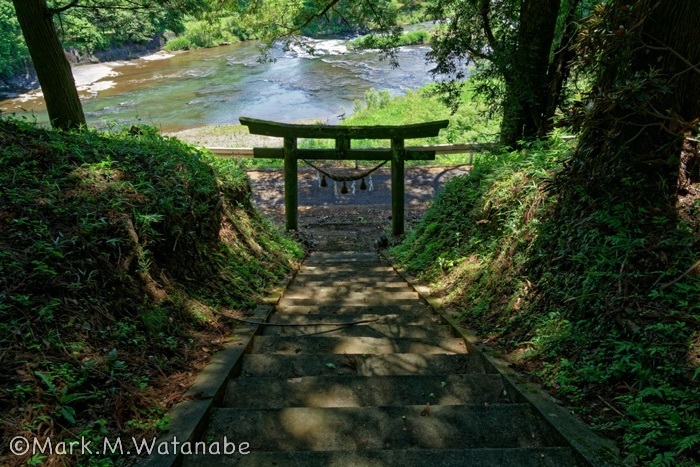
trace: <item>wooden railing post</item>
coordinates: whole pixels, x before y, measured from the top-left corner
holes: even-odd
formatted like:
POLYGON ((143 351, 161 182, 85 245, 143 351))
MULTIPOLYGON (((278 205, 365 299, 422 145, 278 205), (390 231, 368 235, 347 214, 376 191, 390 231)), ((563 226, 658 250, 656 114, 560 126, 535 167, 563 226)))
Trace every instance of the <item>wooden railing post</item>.
POLYGON ((285 196, 285 204, 286 226, 287 230, 298 230, 298 190, 297 173, 298 169, 297 150, 297 139, 293 137, 284 137, 284 166, 285 188, 284 192, 285 196))
POLYGON ((403 139, 392 139, 391 144, 392 151, 391 168, 391 182, 392 204, 392 227, 393 235, 397 236, 404 234, 404 156, 405 148, 403 139))

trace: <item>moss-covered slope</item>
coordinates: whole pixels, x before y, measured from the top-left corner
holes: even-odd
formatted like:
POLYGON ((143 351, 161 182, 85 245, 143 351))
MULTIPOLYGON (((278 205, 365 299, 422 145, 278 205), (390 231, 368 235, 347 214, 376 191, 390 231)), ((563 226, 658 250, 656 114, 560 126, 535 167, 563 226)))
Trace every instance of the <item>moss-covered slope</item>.
MULTIPOLYGON (((26 461, 29 456, 12 456, 7 441, 16 436, 64 441, 153 432, 167 423, 163 415, 187 388, 194 372, 206 362, 208 355, 229 337, 236 323, 224 315, 243 316, 268 289, 290 270, 301 251, 296 244, 280 235, 251 207, 249 182, 244 172, 174 139, 164 139, 148 129, 111 135, 90 130, 64 132, 42 129, 26 123, 0 119, 0 413, 2 417, 2 465, 26 461)), ((84 456, 61 456, 60 462, 87 464, 99 460, 84 456)), ((48 456, 38 453, 32 461, 49 461, 48 456)))
POLYGON ((700 281, 695 273, 682 274, 697 261, 700 245, 696 234, 700 220, 696 201, 682 213, 654 211, 646 199, 633 204, 612 198, 597 204, 565 205, 549 182, 568 148, 537 146, 523 152, 481 157, 470 175, 452 180, 423 220, 392 253, 412 272, 422 275, 460 312, 465 323, 479 332, 488 342, 505 350, 512 360, 572 404, 601 431, 617 439, 626 450, 629 462, 688 463, 700 462, 700 281))

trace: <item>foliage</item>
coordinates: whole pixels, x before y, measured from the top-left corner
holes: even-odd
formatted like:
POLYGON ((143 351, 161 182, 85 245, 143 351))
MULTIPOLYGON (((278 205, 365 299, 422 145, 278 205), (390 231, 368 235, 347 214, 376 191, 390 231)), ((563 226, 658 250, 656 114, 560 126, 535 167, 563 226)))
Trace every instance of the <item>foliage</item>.
POLYGON ((67 132, 41 129, 22 121, 0 120, 0 325, 1 345, 7 359, 0 374, 0 405, 5 436, 51 437, 53 442, 127 434, 145 435, 165 426, 164 413, 182 396, 172 388, 188 382, 181 378, 226 340, 235 326, 224 314, 241 316, 286 272, 301 252, 297 246, 268 225, 251 206, 249 184, 244 172, 178 140, 159 137, 153 129, 108 134, 86 129, 67 132))
POLYGON ((553 172, 559 171, 568 149, 558 143, 553 146, 532 145, 527 151, 477 158, 473 172, 450 182, 421 222, 391 253, 412 271, 433 282, 433 286, 446 296, 449 305, 462 311, 462 321, 504 348, 516 363, 538 375, 545 384, 574 406, 599 430, 620 440, 630 463, 693 465, 700 460, 698 456, 700 348, 700 279, 687 276, 672 286, 661 287, 684 272, 697 256, 700 243, 690 235, 689 225, 612 197, 595 203, 595 210, 576 205, 561 205, 560 196, 550 190, 553 172))
POLYGON ((454 0, 441 0, 431 3, 427 10, 430 17, 439 23, 432 41, 433 49, 430 55, 436 63, 433 73, 441 78, 440 89, 444 99, 454 109, 461 105, 459 88, 463 79, 469 74, 477 92, 491 107, 491 113, 502 115, 501 141, 505 144, 513 147, 520 139, 545 136, 556 110, 566 99, 565 85, 569 75, 568 71, 571 55, 566 52, 579 20, 587 14, 593 1, 569 0, 531 0, 524 2, 517 0, 496 1, 454 0))
POLYGON ((403 96, 391 97, 388 92, 371 90, 366 93, 364 103, 356 100, 354 112, 342 122, 348 125, 398 125, 450 119, 449 127, 440 131, 439 137, 411 140, 411 144, 444 144, 473 142, 477 141, 486 142, 493 141, 497 132, 498 121, 483 118, 485 104, 475 97, 468 86, 463 89, 461 97, 463 104, 456 113, 451 113, 450 109, 437 97, 435 85, 428 85, 418 90, 408 92, 403 96))
POLYGON ((0 79, 8 77, 15 73, 19 72, 26 67, 28 54, 19 25, 15 16, 12 4, 8 2, 0 2, 0 79))
MULTIPOLYGON (((243 12, 250 21, 250 25, 254 31, 258 31, 263 42, 266 46, 268 52, 273 43, 282 42, 289 46, 292 42, 313 52, 312 45, 300 39, 302 35, 318 36, 328 34, 366 32, 372 30, 375 34, 398 37, 403 30, 398 23, 399 5, 390 0, 383 0, 372 2, 355 2, 347 0, 312 0, 306 1, 268 0, 264 2, 247 5, 243 12)), ((395 63, 396 59, 395 50, 389 48, 383 50, 387 57, 395 63)))
POLYGON ((184 29, 181 35, 171 39, 165 44, 165 49, 171 51, 215 46, 226 43, 238 42, 240 40, 247 40, 255 38, 257 35, 246 23, 245 19, 239 14, 231 14, 233 15, 220 16, 209 15, 207 18, 199 20, 192 20, 184 22, 184 29))
MULTIPOLYGON (((167 30, 178 32, 182 30, 182 23, 185 13, 200 11, 205 5, 198 0, 192 0, 184 2, 139 2, 116 0, 97 2, 93 0, 83 0, 77 6, 57 15, 56 21, 62 42, 67 47, 73 47, 84 53, 90 53, 126 43, 144 43, 167 30)), ((62 2, 50 2, 49 7, 59 6, 62 2)))
MULTIPOLYGON (((55 16, 55 21, 60 38, 65 48, 74 50, 80 54, 87 54, 130 43, 145 43, 168 30, 178 33, 183 30, 184 15, 198 13, 211 6, 205 0, 171 0, 164 2, 155 2, 116 0, 81 0, 76 6, 61 12, 55 16)), ((16 19, 14 9, 10 1, 2 1, 0 7, 0 77, 6 77, 23 69, 29 60, 29 55, 16 19)), ((61 8, 66 2, 48 0, 47 4, 49 8, 61 8)))
POLYGON ((418 30, 404 33, 397 37, 392 37, 380 36, 371 34, 354 39, 348 42, 348 47, 358 49, 380 49, 390 47, 394 47, 425 44, 429 43, 430 39, 430 34, 425 30, 418 30))

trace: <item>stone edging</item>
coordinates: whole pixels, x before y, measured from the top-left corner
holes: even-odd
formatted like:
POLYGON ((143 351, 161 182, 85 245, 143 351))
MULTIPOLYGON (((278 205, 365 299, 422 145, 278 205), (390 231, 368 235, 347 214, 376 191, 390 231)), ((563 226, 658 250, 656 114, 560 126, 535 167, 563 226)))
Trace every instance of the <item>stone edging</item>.
POLYGON ((382 256, 391 264, 394 269, 419 295, 422 300, 453 329, 453 332, 464 340, 469 352, 480 354, 488 372, 499 373, 502 377, 510 396, 516 401, 529 403, 535 410, 570 446, 580 461, 585 464, 595 466, 611 466, 622 465, 618 449, 613 442, 597 435, 582 421, 566 408, 563 404, 537 385, 523 381, 524 377, 512 369, 507 361, 495 356, 494 350, 485 345, 477 343, 477 336, 471 331, 460 326, 458 322, 445 307, 441 298, 432 296, 429 288, 398 265, 382 251, 382 256))
MULTIPOLYGON (((260 325, 244 325, 232 335, 233 341, 225 344, 223 349, 215 353, 205 368, 198 374, 189 390, 184 395, 184 400, 174 406, 168 414, 170 429, 155 441, 155 446, 165 443, 169 444, 168 454, 159 454, 155 453, 135 463, 141 467, 168 467, 180 465, 182 461, 181 454, 171 448, 176 439, 178 443, 195 442, 206 427, 211 409, 222 400, 228 380, 240 370, 242 358, 252 345, 254 336, 258 333, 260 325)), ((282 280, 254 311, 253 315, 248 318, 252 320, 264 322, 274 310, 284 291, 296 275, 298 267, 290 276, 282 280)))

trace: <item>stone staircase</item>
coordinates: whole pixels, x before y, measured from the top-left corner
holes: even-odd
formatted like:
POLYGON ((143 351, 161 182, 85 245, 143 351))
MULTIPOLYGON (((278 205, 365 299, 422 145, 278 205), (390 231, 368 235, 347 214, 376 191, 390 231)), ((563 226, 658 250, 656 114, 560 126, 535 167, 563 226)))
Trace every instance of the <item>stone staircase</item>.
POLYGON ((250 455, 184 455, 184 465, 373 466, 570 466, 583 464, 564 439, 529 404, 513 402, 520 399, 480 355, 468 352, 467 347, 400 276, 375 253, 339 252, 315 252, 309 255, 283 296, 260 336, 255 336, 251 352, 244 356, 239 376, 230 379, 222 405, 214 409, 201 440, 210 443, 226 437, 229 441, 250 443, 250 455))

